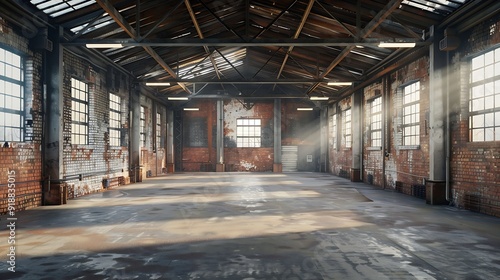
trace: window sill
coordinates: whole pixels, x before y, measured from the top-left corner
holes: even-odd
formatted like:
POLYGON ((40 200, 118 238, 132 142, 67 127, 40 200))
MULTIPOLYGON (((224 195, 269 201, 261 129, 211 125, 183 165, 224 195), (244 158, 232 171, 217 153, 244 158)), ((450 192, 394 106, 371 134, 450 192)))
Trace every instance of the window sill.
POLYGON ((367 147, 367 151, 381 151, 382 149, 382 147, 381 146, 377 146, 375 147, 367 147))
POLYGON ((420 145, 408 145, 406 146, 399 146, 398 149, 401 150, 418 150, 420 149, 420 145))

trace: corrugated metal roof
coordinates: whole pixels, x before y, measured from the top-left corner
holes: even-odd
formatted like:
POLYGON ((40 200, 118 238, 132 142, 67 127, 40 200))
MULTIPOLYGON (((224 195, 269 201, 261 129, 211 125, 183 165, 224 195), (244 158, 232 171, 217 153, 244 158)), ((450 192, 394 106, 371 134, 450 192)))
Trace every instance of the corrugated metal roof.
POLYGON ((124 42, 126 46, 120 49, 96 49, 128 71, 134 74, 139 81, 166 80, 174 82, 173 86, 160 90, 167 94, 178 94, 186 90, 184 86, 199 83, 198 89, 208 82, 221 81, 222 87, 225 83, 243 90, 239 92, 254 91, 256 86, 270 80, 283 81, 272 87, 261 86, 259 90, 266 89, 277 95, 292 92, 304 95, 318 93, 335 97, 342 88, 328 85, 320 81, 333 80, 359 81, 367 78, 367 73, 405 52, 400 50, 380 48, 374 42, 386 40, 407 40, 419 42, 431 26, 439 23, 470 0, 390 0, 331 1, 327 0, 278 0, 274 1, 254 0, 221 0, 217 1, 199 0, 69 0, 65 1, 47 0, 30 0, 31 4, 51 17, 50 23, 63 26, 71 36, 70 47, 83 47, 83 42, 124 42), (278 44, 280 40, 287 41, 297 35, 294 41, 302 43, 293 45, 278 44), (188 42, 213 42, 206 45, 193 45, 188 42), (332 40, 330 44, 321 44, 321 40, 332 40), (256 42, 263 42, 268 44, 251 45, 256 42), (248 82, 247 87, 241 84, 248 82))

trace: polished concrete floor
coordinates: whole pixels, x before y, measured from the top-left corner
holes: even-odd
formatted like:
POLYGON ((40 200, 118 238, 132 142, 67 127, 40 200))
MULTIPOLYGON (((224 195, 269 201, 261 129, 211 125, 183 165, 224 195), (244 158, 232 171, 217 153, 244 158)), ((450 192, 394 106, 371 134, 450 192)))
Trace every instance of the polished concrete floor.
MULTIPOLYGON (((156 178, 71 200, 67 205, 36 208, 16 214, 16 272, 7 271, 10 266, 5 260, 9 250, 8 238, 9 230, 2 226, 0 233, 0 279, 268 279, 500 279, 500 219, 445 206, 426 205, 423 200, 320 173, 183 173, 156 178)), ((1 224, 8 224, 7 217, 1 216, 1 224)))

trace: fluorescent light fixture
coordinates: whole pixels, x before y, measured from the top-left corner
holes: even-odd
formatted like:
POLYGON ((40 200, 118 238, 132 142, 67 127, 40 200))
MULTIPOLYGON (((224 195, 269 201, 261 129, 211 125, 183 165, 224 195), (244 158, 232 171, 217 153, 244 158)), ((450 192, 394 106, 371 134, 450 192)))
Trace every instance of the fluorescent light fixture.
POLYGON ((316 96, 312 96, 311 95, 310 100, 318 100, 316 101, 323 100, 327 100, 330 98, 328 97, 316 96))
POLYGON ((312 108, 299 108, 301 107, 297 108, 297 111, 311 111, 314 109, 312 108))
POLYGON ((166 82, 146 82, 146 86, 170 86, 170 83, 166 82))
POLYGON ((189 98, 187 97, 168 97, 168 100, 189 100, 189 98))
POLYGON ((385 48, 412 48, 416 46, 416 43, 414 42, 380 42, 378 46, 378 47, 385 48))
POLYGON ((326 85, 333 86, 348 86, 352 85, 352 82, 328 82, 328 84, 326 85))
POLYGON ((86 44, 86 47, 89 48, 122 48, 123 46, 123 44, 110 44, 112 43, 105 44, 101 44, 95 43, 93 44, 86 44))
POLYGON ((199 108, 183 108, 184 111, 199 111, 199 108))

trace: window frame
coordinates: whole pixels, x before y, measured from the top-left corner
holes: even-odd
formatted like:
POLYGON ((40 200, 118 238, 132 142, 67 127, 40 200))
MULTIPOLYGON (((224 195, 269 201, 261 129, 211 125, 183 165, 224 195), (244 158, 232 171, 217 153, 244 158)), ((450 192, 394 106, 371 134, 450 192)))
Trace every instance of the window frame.
POLYGON ((236 121, 236 146, 239 148, 258 148, 262 147, 262 120, 257 118, 238 118, 236 121), (242 135, 246 133, 248 135, 242 135))
POLYGON ((493 142, 500 141, 500 46, 476 55, 470 58, 469 64, 468 102, 468 141, 472 143, 493 142), (483 132, 478 135, 479 130, 483 132), (478 61, 480 57, 482 61, 478 61), (488 88, 490 92, 488 95, 488 88))
POLYGON ((378 148, 382 147, 382 96, 377 96, 369 101, 370 107, 370 146, 374 148, 378 148))
POLYGON ((419 147, 421 134, 420 133, 420 103, 421 99, 420 94, 421 90, 420 81, 414 81, 401 87, 401 93, 402 101, 401 112, 402 120, 401 124, 402 138, 402 146, 407 147, 419 147))
POLYGON ((71 143, 74 145, 89 145, 89 104, 90 92, 88 83, 73 77, 71 77, 71 143), (81 89, 82 85, 84 85, 84 90, 81 89), (76 130, 77 126, 79 128, 77 132, 76 130), (83 127, 83 133, 80 131, 83 127), (78 88, 74 87, 78 84, 78 88), (82 94, 84 95, 82 100, 82 94), (82 120, 82 114, 84 119, 82 120))
POLYGON ((337 142, 338 136, 337 138, 338 132, 337 116, 338 114, 336 113, 332 115, 331 116, 331 127, 330 125, 332 141, 332 146, 334 150, 337 150, 337 142))
POLYGON ((162 114, 158 112, 156 114, 156 132, 155 130, 156 136, 156 148, 159 149, 163 148, 162 141, 162 121, 161 123, 162 114))
POLYGON ((140 119, 139 117, 140 123, 140 140, 141 146, 142 148, 146 148, 146 107, 141 105, 140 108, 140 119))
POLYGON ((342 111, 342 139, 344 148, 348 149, 352 148, 352 113, 351 108, 348 108, 342 111))
POLYGON ((113 147, 122 147, 122 130, 121 126, 122 122, 122 115, 121 111, 122 101, 122 97, 116 94, 110 92, 109 95, 110 110, 109 121, 109 145, 113 147))
POLYGON ((0 124, 1 135, 0 142, 26 142, 25 115, 26 108, 25 103, 26 99, 25 84, 25 62, 25 58, 19 53, 0 46, 1 57, 0 58, 0 88, 0 115, 0 119, 2 122, 0 124), (17 69, 16 73, 18 73, 15 77, 9 76, 8 69, 10 68, 17 69), (9 108, 6 106, 11 106, 17 102, 11 102, 16 99, 18 99, 18 108, 9 108), (17 96, 13 94, 15 88, 19 88, 17 96), (6 137, 9 129, 12 136, 10 138, 6 137), (18 137, 12 137, 13 133, 18 134, 18 137), (10 124, 5 123, 10 118, 10 124), (13 58, 18 58, 14 62, 13 58), (10 90, 6 88, 10 86, 10 90))

